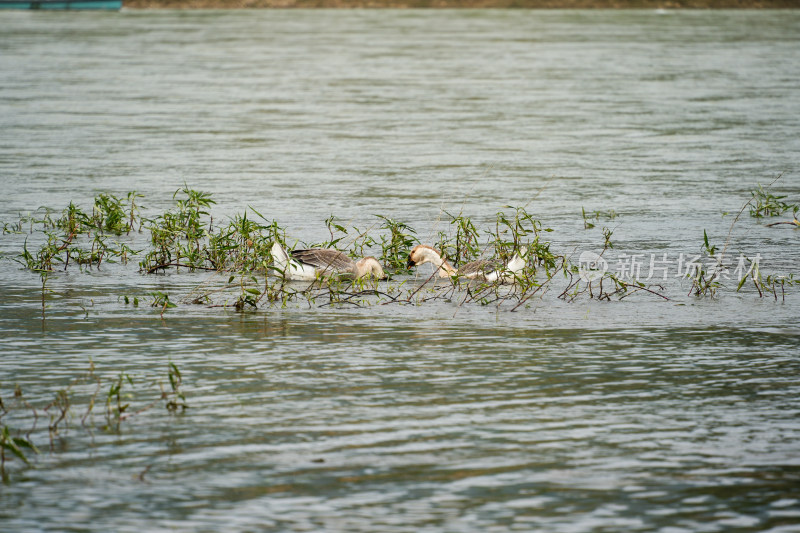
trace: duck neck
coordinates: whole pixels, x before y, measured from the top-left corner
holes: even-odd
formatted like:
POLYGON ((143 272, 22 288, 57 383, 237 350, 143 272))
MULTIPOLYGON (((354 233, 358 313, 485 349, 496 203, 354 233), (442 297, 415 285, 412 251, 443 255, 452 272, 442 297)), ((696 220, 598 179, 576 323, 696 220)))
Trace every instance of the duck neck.
POLYGON ((457 274, 457 269, 454 268, 446 259, 442 259, 442 263, 439 268, 438 273, 439 277, 449 277, 453 276, 457 274))
POLYGON ((437 269, 437 275, 442 278, 451 276, 455 275, 457 271, 446 259, 442 257, 437 253, 432 251, 427 256, 428 262, 431 262, 437 269))
POLYGON ((365 257, 356 262, 354 268, 353 267, 355 277, 360 278, 368 274, 370 274, 378 278, 383 278, 383 270, 378 261, 373 257, 365 257))

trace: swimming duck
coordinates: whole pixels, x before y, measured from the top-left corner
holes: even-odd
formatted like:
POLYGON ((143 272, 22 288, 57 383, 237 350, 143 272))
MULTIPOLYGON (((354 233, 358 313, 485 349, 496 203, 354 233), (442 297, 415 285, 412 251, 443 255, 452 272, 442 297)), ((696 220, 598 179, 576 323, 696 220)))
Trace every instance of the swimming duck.
POLYGON ((479 260, 467 263, 456 269, 443 257, 439 251, 429 245, 418 245, 412 249, 407 262, 408 268, 426 263, 432 263, 437 269, 437 273, 439 277, 461 276, 466 278, 486 281, 490 282, 513 283, 515 279, 515 275, 522 271, 526 263, 524 258, 527 252, 526 248, 521 248, 506 265, 491 260, 479 260))
POLYGON ((340 276, 356 279, 371 275, 378 279, 385 279, 386 275, 377 259, 371 256, 355 261, 340 251, 333 249, 316 248, 291 251, 291 257, 277 241, 270 250, 275 266, 282 271, 285 278, 291 280, 314 280, 320 277, 340 276))

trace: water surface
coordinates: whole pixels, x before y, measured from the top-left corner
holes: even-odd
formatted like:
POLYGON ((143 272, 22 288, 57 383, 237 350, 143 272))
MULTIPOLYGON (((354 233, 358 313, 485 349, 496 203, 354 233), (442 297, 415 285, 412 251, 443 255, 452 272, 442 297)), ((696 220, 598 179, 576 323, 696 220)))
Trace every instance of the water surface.
MULTIPOLYGON (((670 302, 646 294, 611 302, 559 300, 552 292, 517 311, 439 301, 421 305, 378 305, 365 308, 267 307, 246 314, 182 302, 198 284, 216 282, 210 274, 141 275, 133 263, 53 276, 43 314, 39 278, 9 260, 37 235, 2 235, 0 395, 14 410, 1 420, 14 429, 29 429, 32 418, 12 398, 17 383, 41 417, 31 437, 42 450, 30 469, 11 459, 8 484, 0 486, 0 517, 8 530, 577 531, 800 531, 799 295, 795 289, 776 301, 729 281, 716 299, 687 297, 690 284, 674 275, 679 255, 699 253, 704 231, 720 246, 751 190, 783 173, 772 190, 800 203, 800 15, 792 11, 291 11, 64 13, 0 13, 0 176, 0 221, 12 223, 43 205, 60 211, 70 200, 87 207, 97 193, 140 191, 150 217, 167 208, 182 184, 213 192, 218 222, 251 206, 286 227, 291 238, 306 242, 326 239, 329 214, 362 228, 376 224, 375 213, 407 221, 425 242, 449 228, 444 211, 469 215, 482 230, 492 228, 497 211, 522 204, 544 222, 556 252, 574 255, 602 247, 602 226, 613 228, 612 269, 624 254, 668 254, 670 302), (180 366, 190 409, 171 415, 160 403, 123 423, 119 432, 103 431, 103 405, 110 381, 124 371, 133 377, 131 404, 139 409, 156 399, 170 360, 180 366), (56 393, 87 372, 91 358, 104 382, 94 415, 81 422, 93 384, 74 384, 70 427, 50 442, 44 409, 56 393), (152 290, 167 290, 180 305, 161 316, 144 301, 152 290), (580 207, 619 213, 585 230, 580 207), (141 295, 141 306, 124 305, 124 295, 141 295)), ((744 212, 731 233, 730 254, 761 255, 764 273, 797 273, 798 231, 764 227, 744 212)))

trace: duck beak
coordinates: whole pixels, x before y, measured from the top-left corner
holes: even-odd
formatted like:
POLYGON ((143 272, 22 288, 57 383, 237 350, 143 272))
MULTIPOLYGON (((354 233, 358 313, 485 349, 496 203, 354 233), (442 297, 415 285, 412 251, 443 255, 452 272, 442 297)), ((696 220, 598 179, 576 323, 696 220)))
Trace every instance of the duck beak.
POLYGON ((406 268, 411 268, 412 266, 416 266, 416 264, 414 260, 413 260, 410 255, 407 261, 406 268))

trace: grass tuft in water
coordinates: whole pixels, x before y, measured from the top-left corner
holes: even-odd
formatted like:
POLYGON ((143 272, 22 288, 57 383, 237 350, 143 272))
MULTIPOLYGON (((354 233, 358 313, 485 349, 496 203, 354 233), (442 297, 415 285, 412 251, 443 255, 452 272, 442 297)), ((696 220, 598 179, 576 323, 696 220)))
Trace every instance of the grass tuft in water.
POLYGON ((148 383, 144 378, 131 376, 128 372, 117 372, 114 377, 104 379, 96 373, 94 362, 90 360, 88 372, 70 381, 67 387, 57 391, 53 399, 41 409, 27 402, 19 385, 15 386, 12 400, 5 402, 0 394, 0 472, 4 483, 12 481, 5 463, 11 459, 19 459, 25 467, 33 467, 29 451, 35 454, 40 453, 33 440, 44 432, 44 428, 39 428, 40 410, 50 415, 46 437, 53 451, 56 437, 65 435, 77 411, 84 412, 80 417, 80 428, 92 432, 97 429, 112 433, 121 433, 123 422, 135 416, 141 416, 163 401, 165 409, 170 413, 182 413, 189 407, 183 389, 183 375, 177 365, 170 360, 167 370, 168 389, 160 380, 154 382, 159 391, 155 398, 134 408, 133 383, 148 383), (92 415, 98 396, 106 387, 104 423, 96 427, 92 415), (31 426, 26 430, 15 429, 1 419, 10 414, 19 423, 31 426))
POLYGON ((27 438, 19 436, 12 436, 12 430, 6 425, 2 425, 0 432, 0 474, 4 483, 9 482, 8 475, 5 468, 6 462, 6 454, 8 453, 24 462, 27 466, 31 464, 24 450, 29 450, 37 455, 39 451, 33 443, 27 438))
POLYGON ((381 233, 380 240, 381 254, 380 252, 379 261, 389 268, 399 272, 403 272, 407 271, 407 263, 408 255, 413 247, 419 243, 415 230, 405 223, 380 215, 374 215, 379 219, 383 221, 380 226, 380 229, 389 234, 381 233))
POLYGON ((593 212, 587 213, 584 207, 581 208, 584 227, 584 229, 590 229, 594 228, 596 224, 590 221, 599 221, 601 217, 605 218, 607 220, 613 220, 619 215, 615 210, 611 209, 607 211, 602 211, 598 210, 593 212))
MULTIPOLYGON (((796 220, 799 206, 795 204, 790 204, 783 201, 786 196, 779 196, 771 193, 764 189, 762 185, 758 184, 756 189, 751 192, 752 199, 751 199, 749 212, 751 217, 758 218, 777 216, 782 214, 787 211, 793 210, 796 220)), ((776 181, 782 176, 777 176, 776 181)))

